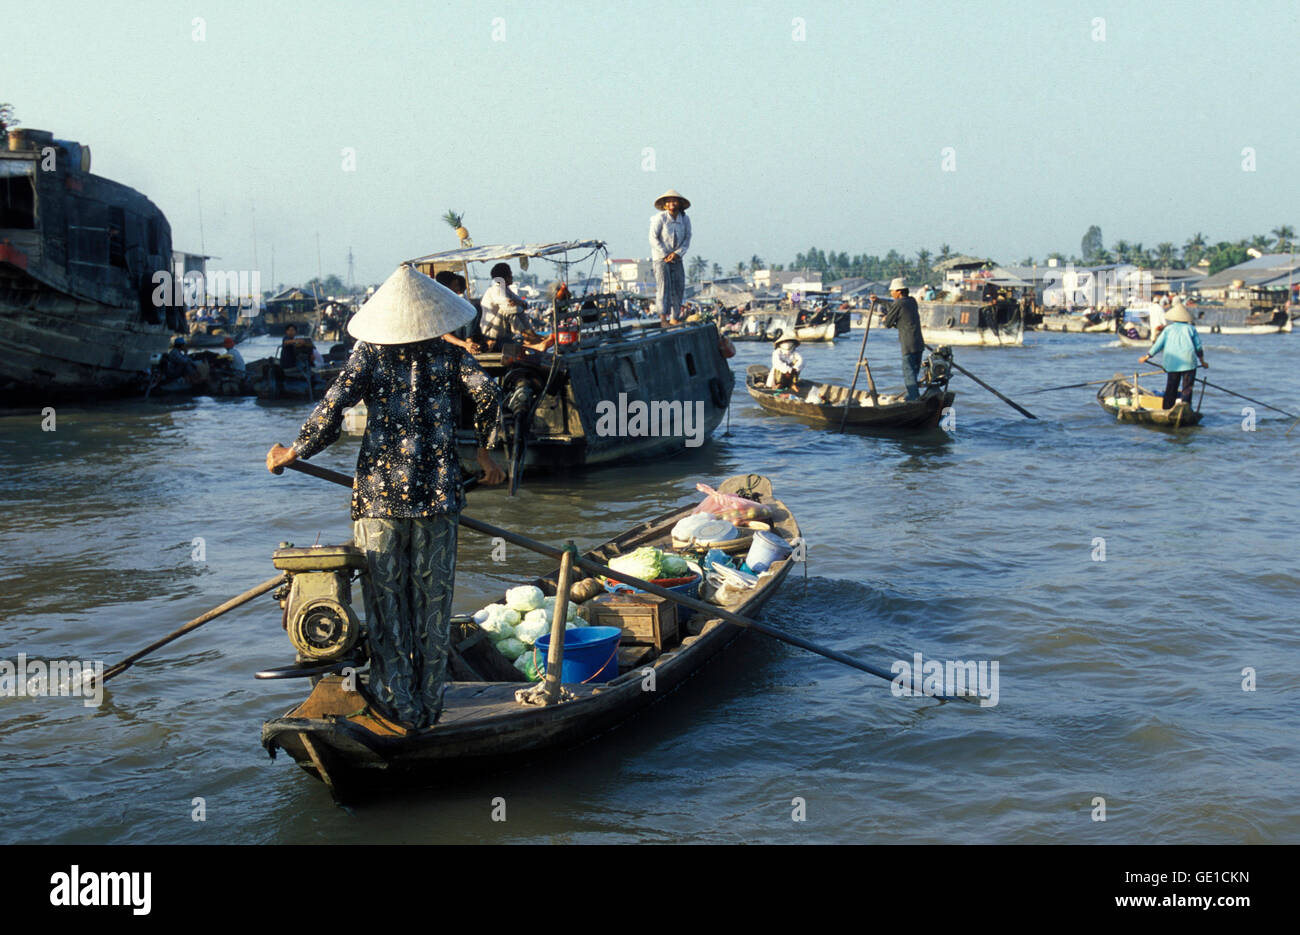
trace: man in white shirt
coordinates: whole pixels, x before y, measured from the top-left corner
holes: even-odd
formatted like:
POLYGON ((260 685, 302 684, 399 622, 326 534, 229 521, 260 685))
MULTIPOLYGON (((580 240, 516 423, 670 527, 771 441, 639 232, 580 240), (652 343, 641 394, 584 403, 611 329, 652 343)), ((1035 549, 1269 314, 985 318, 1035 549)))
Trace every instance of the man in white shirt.
POLYGON ((792 337, 780 337, 775 341, 767 383, 768 388, 794 388, 803 364, 802 356, 795 350, 800 342, 792 337))
POLYGON ((685 212, 690 206, 690 201, 671 189, 655 200, 654 205, 660 211, 651 220, 649 236, 657 286, 656 307, 662 322, 683 320, 681 308, 685 286, 685 270, 683 258, 691 240, 691 223, 685 212))

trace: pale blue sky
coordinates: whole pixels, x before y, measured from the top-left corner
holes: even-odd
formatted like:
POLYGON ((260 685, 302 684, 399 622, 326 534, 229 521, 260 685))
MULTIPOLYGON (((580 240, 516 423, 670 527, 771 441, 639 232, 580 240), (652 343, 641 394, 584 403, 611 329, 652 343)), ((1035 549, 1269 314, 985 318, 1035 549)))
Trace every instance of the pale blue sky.
POLYGON ((21 122, 92 146, 95 171, 143 190, 168 214, 178 248, 199 250, 198 191, 202 191, 204 245, 222 268, 252 268, 255 213, 257 257, 266 284, 274 243, 276 280, 298 282, 316 274, 318 232, 325 272, 344 274, 351 245, 359 281, 380 281, 402 259, 457 245, 439 215, 457 207, 476 242, 605 238, 613 256, 644 256, 653 197, 673 186, 693 200, 694 252, 730 268, 754 254, 783 263, 808 246, 869 253, 950 246, 1011 262, 1057 250, 1074 253, 1088 224, 1100 224, 1106 241, 1226 240, 1300 223, 1296 90, 1300 85, 1300 6, 1294 3, 701 3, 476 2, 472 3, 23 3, 7 0, 0 49, 0 99, 14 103, 21 122), (356 150, 356 172, 342 171, 345 147, 356 150), (1242 171, 1244 147, 1255 149, 1256 171, 1242 171), (956 171, 942 171, 943 148, 953 147, 956 171), (194 17, 204 18, 206 37, 194 42, 194 17), (645 148, 654 149, 654 171, 643 170, 645 148))

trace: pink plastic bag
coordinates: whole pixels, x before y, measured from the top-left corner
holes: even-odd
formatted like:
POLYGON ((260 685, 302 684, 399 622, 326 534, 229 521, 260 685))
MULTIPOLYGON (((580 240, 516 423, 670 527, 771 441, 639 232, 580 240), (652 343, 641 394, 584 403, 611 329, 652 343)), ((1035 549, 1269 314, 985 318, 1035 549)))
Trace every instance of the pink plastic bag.
POLYGON ((702 483, 697 485, 697 489, 707 495, 694 512, 704 512, 732 523, 765 518, 769 512, 768 506, 731 494, 723 494, 702 483))

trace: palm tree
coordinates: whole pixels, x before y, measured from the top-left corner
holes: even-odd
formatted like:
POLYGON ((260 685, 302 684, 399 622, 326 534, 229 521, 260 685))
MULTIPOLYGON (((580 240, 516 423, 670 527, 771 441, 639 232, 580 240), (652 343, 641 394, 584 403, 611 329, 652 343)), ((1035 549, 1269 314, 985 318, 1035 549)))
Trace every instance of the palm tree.
POLYGON ((707 273, 710 262, 697 254, 690 262, 689 267, 689 272, 690 278, 694 281, 698 281, 707 273))
POLYGON ((714 262, 712 265, 713 278, 721 278, 723 275, 723 270, 719 263, 714 262))
POLYGON ((1155 247, 1155 261, 1160 268, 1168 268, 1172 267, 1175 256, 1175 249, 1173 244, 1169 242, 1162 242, 1155 247))
POLYGON ((1114 244, 1113 253, 1117 261, 1121 263, 1129 262, 1132 250, 1132 246, 1125 240, 1121 239, 1114 244))
POLYGON ((1206 253, 1207 242, 1203 234, 1198 232, 1184 243, 1183 262, 1186 267, 1195 266, 1206 253))
POLYGON ((1295 234, 1294 228, 1288 225, 1282 225, 1276 228, 1271 232, 1276 239, 1276 249, 1280 252, 1287 252, 1293 250, 1295 234))
POLYGON ((930 262, 932 258, 932 254, 926 249, 923 248, 917 251, 917 260, 916 267, 918 280, 924 281, 930 278, 931 269, 930 262))
POLYGON ((1258 250, 1262 253, 1266 252, 1271 248, 1273 241, 1268 237, 1264 235, 1256 235, 1251 238, 1249 246, 1258 250))
POLYGON ((750 270, 756 272, 761 269, 766 268, 766 265, 763 260, 756 254, 751 256, 750 265, 750 270))
POLYGON ((737 263, 734 273, 734 275, 743 277, 747 270, 747 266, 743 260, 737 263))

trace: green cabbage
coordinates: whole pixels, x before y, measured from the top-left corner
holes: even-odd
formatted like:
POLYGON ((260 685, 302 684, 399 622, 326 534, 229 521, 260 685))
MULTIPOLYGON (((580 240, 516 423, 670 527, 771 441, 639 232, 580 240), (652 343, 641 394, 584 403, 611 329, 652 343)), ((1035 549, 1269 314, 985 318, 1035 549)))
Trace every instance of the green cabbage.
POLYGON ((490 616, 480 626, 493 642, 497 642, 514 637, 516 629, 498 616, 490 616))
POLYGON ((534 644, 537 638, 549 632, 550 626, 548 621, 542 620, 535 620, 531 621, 525 620, 516 629, 516 638, 528 645, 534 644))
POLYGON ((611 559, 608 564, 611 569, 648 581, 661 577, 660 571, 661 551, 654 547, 640 547, 631 553, 611 559))
POLYGON ((495 644, 497 651, 507 658, 513 661, 517 659, 526 652, 530 652, 524 644, 516 638, 511 637, 495 644))
POLYGON ((512 609, 521 613, 526 613, 542 606, 544 598, 542 591, 537 586, 523 586, 507 590, 505 597, 507 605, 512 609))
POLYGON ((663 553, 660 562, 661 577, 668 578, 685 577, 691 573, 685 559, 678 555, 671 553, 663 553))

